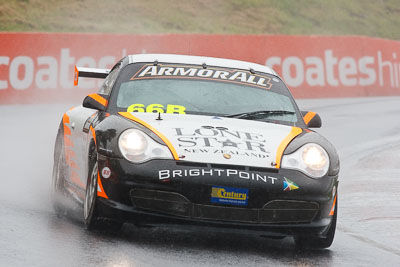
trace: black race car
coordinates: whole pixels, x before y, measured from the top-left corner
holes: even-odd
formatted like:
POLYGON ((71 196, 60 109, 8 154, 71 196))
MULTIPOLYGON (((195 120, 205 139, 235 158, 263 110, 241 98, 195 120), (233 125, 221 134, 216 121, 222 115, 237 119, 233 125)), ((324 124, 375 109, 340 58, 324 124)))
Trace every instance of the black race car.
POLYGON ((76 67, 75 85, 80 77, 106 78, 99 92, 86 97, 82 105, 70 109, 63 116, 56 139, 54 158, 53 185, 53 205, 59 214, 65 213, 65 199, 72 199, 83 207, 82 217, 87 228, 118 227, 126 221, 141 225, 201 228, 253 232, 275 237, 294 236, 297 245, 303 247, 325 248, 330 246, 334 238, 337 216, 337 196, 339 165, 338 155, 332 145, 319 134, 308 129, 321 126, 321 120, 317 113, 300 111, 287 87, 278 75, 268 67, 248 62, 214 58, 176 55, 149 54, 125 56, 110 70, 83 68, 76 67))

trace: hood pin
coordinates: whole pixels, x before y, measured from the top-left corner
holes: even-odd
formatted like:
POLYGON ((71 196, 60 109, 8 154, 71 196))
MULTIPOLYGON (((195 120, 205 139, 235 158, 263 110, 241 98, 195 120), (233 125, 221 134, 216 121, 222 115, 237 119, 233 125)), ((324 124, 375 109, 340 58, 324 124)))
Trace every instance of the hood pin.
POLYGON ((232 156, 229 154, 223 154, 224 158, 226 159, 230 159, 232 156))

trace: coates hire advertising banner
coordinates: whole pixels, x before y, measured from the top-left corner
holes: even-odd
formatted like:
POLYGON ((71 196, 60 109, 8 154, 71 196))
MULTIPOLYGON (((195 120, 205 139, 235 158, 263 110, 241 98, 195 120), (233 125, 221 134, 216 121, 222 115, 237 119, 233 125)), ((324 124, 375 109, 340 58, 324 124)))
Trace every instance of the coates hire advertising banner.
POLYGON ((346 97, 388 95, 400 95, 400 42, 375 38, 351 36, 294 36, 272 35, 212 35, 190 34, 139 35, 89 34, 52 33, 0 33, 0 104, 44 103, 81 101, 85 95, 97 91, 102 80, 82 78, 76 88, 73 84, 74 66, 105 68, 110 68, 122 57, 128 54, 147 53, 169 53, 218 57, 242 60, 268 65, 280 74, 288 85, 294 96, 299 98, 346 97))

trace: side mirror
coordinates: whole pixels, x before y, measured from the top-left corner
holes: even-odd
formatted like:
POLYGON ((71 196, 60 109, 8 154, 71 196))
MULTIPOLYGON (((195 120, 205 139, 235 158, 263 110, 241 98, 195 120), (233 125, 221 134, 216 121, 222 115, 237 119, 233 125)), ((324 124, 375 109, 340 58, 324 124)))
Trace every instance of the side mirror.
POLYGON ((83 102, 82 106, 88 108, 97 110, 101 111, 105 111, 109 101, 102 96, 98 94, 91 94, 87 96, 86 96, 83 102))
POLYGON ((309 111, 301 111, 301 113, 303 117, 303 119, 306 124, 308 128, 319 128, 322 126, 322 122, 321 117, 317 113, 309 111))

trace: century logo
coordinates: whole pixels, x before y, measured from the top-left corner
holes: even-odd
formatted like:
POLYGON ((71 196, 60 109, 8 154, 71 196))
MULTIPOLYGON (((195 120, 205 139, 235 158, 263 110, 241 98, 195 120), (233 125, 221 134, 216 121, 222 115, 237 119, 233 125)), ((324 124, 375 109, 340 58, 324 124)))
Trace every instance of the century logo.
POLYGON ((247 205, 248 200, 249 190, 246 188, 236 188, 221 186, 212 186, 211 197, 211 203, 223 204, 236 205, 247 205))
POLYGON ((236 192, 232 191, 226 191, 226 189, 224 188, 213 187, 212 190, 212 197, 224 198, 229 199, 242 200, 246 200, 247 198, 247 194, 245 193, 236 192))

